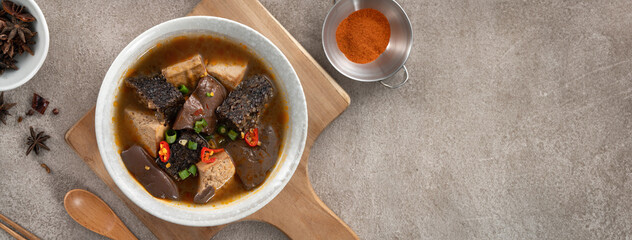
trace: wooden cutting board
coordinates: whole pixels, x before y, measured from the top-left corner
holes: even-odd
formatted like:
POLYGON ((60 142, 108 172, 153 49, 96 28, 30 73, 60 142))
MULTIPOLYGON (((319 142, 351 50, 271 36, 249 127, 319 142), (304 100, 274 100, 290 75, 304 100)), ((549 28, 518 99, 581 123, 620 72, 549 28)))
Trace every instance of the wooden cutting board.
MULTIPOLYGON (((347 94, 310 55, 257 0, 202 0, 189 15, 209 15, 222 17, 238 21, 255 29, 267 37, 286 55, 300 78, 306 97, 309 117, 307 142, 301 161, 293 177, 281 193, 265 207, 242 220, 253 220, 266 222, 275 226, 293 239, 357 239, 356 234, 320 200, 313 190, 308 175, 308 158, 310 149, 315 140, 324 128, 348 107, 350 100, 347 94)), ((118 188, 108 174, 102 162, 98 151, 94 129, 94 108, 67 132, 65 138, 67 142, 88 165, 127 205, 144 224, 160 239, 209 239, 224 227, 188 227, 167 222, 151 215, 132 203, 118 188)))

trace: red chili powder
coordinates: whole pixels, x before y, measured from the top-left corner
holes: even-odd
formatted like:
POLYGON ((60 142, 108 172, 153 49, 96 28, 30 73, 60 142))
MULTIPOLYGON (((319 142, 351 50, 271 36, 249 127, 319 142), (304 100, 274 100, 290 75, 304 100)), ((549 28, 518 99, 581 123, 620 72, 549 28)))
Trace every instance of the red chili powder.
POLYGON ((374 9, 362 9, 352 13, 339 24, 336 31, 336 40, 339 48, 350 61, 361 64, 369 63, 376 59, 385 51, 390 39, 390 25, 387 18, 380 12, 374 9))

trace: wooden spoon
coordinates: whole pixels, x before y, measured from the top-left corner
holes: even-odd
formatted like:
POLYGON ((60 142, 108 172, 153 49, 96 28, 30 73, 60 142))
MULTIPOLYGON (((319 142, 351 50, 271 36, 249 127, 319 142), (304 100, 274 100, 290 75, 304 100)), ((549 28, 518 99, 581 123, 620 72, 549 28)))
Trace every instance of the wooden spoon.
POLYGON ((64 206, 69 215, 78 223, 88 229, 102 235, 112 239, 137 239, 124 224, 119 218, 105 202, 97 196, 88 191, 80 189, 73 189, 66 194, 64 200, 64 206))

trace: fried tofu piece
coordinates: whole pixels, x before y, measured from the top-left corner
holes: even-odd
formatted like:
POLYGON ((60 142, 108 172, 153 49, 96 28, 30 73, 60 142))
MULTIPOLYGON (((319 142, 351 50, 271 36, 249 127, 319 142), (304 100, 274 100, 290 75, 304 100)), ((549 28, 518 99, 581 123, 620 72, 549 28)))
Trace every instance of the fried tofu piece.
POLYGON ((217 63, 213 62, 208 64, 206 67, 208 73, 216 78, 226 87, 230 90, 235 89, 243 80, 247 71, 248 67, 248 60, 237 60, 233 62, 221 62, 217 63))
POLYGON ((126 120, 135 130, 136 128, 136 133, 139 138, 139 142, 145 150, 147 150, 152 157, 157 157, 157 153, 159 146, 160 141, 162 141, 164 135, 167 128, 165 125, 161 124, 159 120, 154 115, 153 111, 141 109, 134 107, 129 107, 124 110, 124 115, 126 120))
POLYGON ((173 84, 176 87, 183 85, 192 90, 197 84, 198 79, 203 76, 208 75, 201 55, 198 54, 188 59, 183 61, 172 65, 162 69, 162 73, 169 83, 173 84))
POLYGON ((217 159, 211 163, 205 163, 201 161, 196 164, 199 173, 198 192, 194 197, 194 201, 201 204, 206 203, 214 196, 215 192, 223 186, 235 173, 235 167, 230 156, 227 152, 223 151, 215 154, 211 156, 217 159))

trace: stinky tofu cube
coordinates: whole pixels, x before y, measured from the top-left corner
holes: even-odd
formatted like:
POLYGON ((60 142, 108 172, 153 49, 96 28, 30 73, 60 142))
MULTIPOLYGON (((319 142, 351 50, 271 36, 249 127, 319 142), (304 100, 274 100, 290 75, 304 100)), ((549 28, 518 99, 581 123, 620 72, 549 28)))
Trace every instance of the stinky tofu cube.
POLYGON ((194 89, 197 84, 198 79, 208 74, 207 73, 201 54, 198 54, 188 59, 183 61, 172 65, 162 69, 162 73, 168 82, 172 84, 176 87, 183 85, 190 89, 194 89))
POLYGON ((236 60, 232 62, 211 62, 206 66, 208 73, 216 78, 226 87, 230 90, 234 89, 241 83, 244 78, 248 68, 248 60, 236 60))
POLYGON ((125 118, 133 129, 135 129, 140 142, 137 143, 147 150, 152 157, 157 157, 157 153, 160 141, 162 141, 164 135, 167 129, 165 125, 161 124, 160 121, 156 118, 154 113, 150 110, 140 109, 136 107, 129 107, 124 110, 125 118))
POLYGON ((196 164, 199 173, 198 188, 198 192, 194 198, 194 202, 203 204, 207 202, 214 196, 215 192, 223 186, 235 173, 235 167, 230 156, 227 152, 223 151, 215 154, 211 156, 217 159, 211 163, 205 163, 201 161, 196 164))

